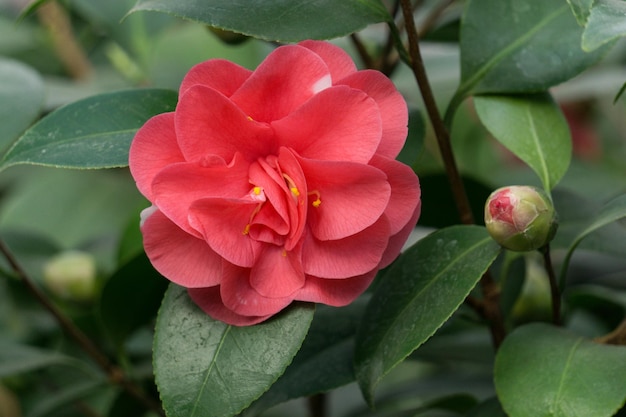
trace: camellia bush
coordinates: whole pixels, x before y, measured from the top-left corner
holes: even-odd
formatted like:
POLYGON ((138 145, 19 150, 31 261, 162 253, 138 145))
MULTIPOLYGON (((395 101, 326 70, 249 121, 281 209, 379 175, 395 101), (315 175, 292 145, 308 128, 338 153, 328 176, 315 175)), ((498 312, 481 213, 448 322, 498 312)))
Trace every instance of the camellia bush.
POLYGON ((0 14, 0 417, 296 417, 626 417, 626 101, 622 94, 626 87, 626 3, 622 0, 177 0, 1 0, 0 14))

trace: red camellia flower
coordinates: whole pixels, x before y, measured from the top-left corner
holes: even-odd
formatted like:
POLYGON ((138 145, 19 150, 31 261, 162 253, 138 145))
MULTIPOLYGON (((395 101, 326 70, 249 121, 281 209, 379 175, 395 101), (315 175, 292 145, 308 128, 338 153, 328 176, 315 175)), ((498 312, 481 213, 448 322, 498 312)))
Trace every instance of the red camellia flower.
POLYGON ((210 60, 193 67, 183 80, 176 111, 155 116, 138 131, 130 149, 130 168, 139 189, 153 205, 142 213, 142 230, 146 253, 157 270, 174 283, 186 287, 192 300, 213 318, 235 325, 251 325, 267 319, 296 300, 340 306, 350 303, 366 289, 379 269, 388 265, 396 257, 418 218, 421 204, 418 179, 411 168, 395 160, 407 135, 407 105, 388 78, 373 70, 357 71, 351 58, 341 49, 327 42, 308 41, 275 49, 254 72, 222 59, 210 60))

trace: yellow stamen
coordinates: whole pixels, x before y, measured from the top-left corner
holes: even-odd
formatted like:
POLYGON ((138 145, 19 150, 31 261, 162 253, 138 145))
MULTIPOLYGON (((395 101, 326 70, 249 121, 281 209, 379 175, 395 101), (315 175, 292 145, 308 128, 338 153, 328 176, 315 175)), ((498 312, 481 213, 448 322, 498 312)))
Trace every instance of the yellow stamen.
POLYGON ((248 224, 247 224, 244 229, 242 233, 243 235, 247 235, 249 234, 250 226, 252 225, 248 224))
POLYGON ((251 116, 247 116, 247 120, 251 121, 255 121, 254 120, 251 116))
POLYGON ((296 197, 300 196, 300 193, 295 183, 292 178, 288 175, 283 173, 282 175, 284 178, 292 194, 296 197))
POLYGON ((261 191, 261 187, 257 186, 256 185, 253 189, 254 194, 256 195, 260 195, 261 191))
POLYGON ((248 235, 251 227, 251 224, 254 218, 260 211, 263 205, 263 201, 256 206, 256 207, 250 216, 248 224, 245 226, 243 232, 242 230, 242 234, 247 235, 248 235))
POLYGON ((321 195, 319 191, 315 190, 308 192, 308 195, 312 195, 318 197, 312 202, 312 206, 317 208, 318 207, 321 205, 321 195))
POLYGON ((283 250, 282 252, 282 256, 285 257, 287 256, 287 254, 286 250, 283 250))

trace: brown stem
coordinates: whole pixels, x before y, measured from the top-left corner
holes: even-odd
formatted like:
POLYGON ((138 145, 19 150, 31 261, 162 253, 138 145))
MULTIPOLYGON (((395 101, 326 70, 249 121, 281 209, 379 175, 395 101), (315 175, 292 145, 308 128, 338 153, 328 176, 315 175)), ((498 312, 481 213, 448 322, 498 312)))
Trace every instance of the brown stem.
POLYGON ((598 343, 606 344, 619 345, 623 346, 626 345, 626 319, 624 319, 618 326, 615 330, 604 336, 596 338, 595 341, 598 343))
MULTIPOLYGON (((419 46, 419 37, 414 20, 412 6, 410 0, 400 0, 408 37, 409 47, 410 64, 421 93, 431 124, 432 124, 451 188, 457 209, 463 224, 474 224, 474 219, 466 192, 456 164, 451 144, 449 133, 438 110, 430 84, 428 80, 419 46)), ((489 323, 494 346, 498 347, 504 338, 505 330, 499 304, 499 289, 488 270, 481 279, 480 283, 483 294, 483 315, 489 323)))
POLYGON ((552 307, 552 320, 555 325, 561 325, 561 296, 555 272, 552 264, 549 245, 547 245, 539 250, 543 256, 545 269, 548 275, 551 293, 552 307))
POLYGON ((308 403, 309 413, 310 417, 326 417, 326 394, 321 393, 310 396, 308 399, 308 403))
POLYGON ((126 377, 122 370, 111 362, 81 330, 58 309, 49 299, 46 295, 35 283, 19 263, 4 241, 0 239, 0 251, 9 264, 13 271, 34 297, 55 319, 60 326, 81 348, 108 376, 111 382, 118 385, 149 409, 164 417, 166 417, 160 405, 144 394, 142 390, 126 377))
POLYGON ((70 20, 65 10, 55 1, 51 0, 40 6, 37 11, 38 18, 42 24, 50 33, 54 47, 55 52, 72 78, 77 79, 85 79, 92 73, 92 67, 84 52, 74 36, 72 29, 70 20))

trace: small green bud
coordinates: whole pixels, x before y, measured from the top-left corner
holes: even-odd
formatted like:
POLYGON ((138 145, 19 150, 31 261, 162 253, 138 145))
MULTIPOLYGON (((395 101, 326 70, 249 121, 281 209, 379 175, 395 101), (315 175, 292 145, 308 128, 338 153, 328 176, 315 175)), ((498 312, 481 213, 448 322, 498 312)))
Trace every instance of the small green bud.
POLYGON ((66 251, 50 259, 44 266, 43 270, 44 282, 47 288, 55 295, 63 299, 81 302, 90 301, 94 297, 96 290, 96 267, 94 257, 88 253, 77 251, 66 251))
POLYGON ((492 238, 505 248, 514 251, 530 251, 541 248, 552 240, 558 226, 557 214, 549 196, 542 190, 529 186, 511 186, 498 189, 490 195, 485 206, 485 225, 492 238))

